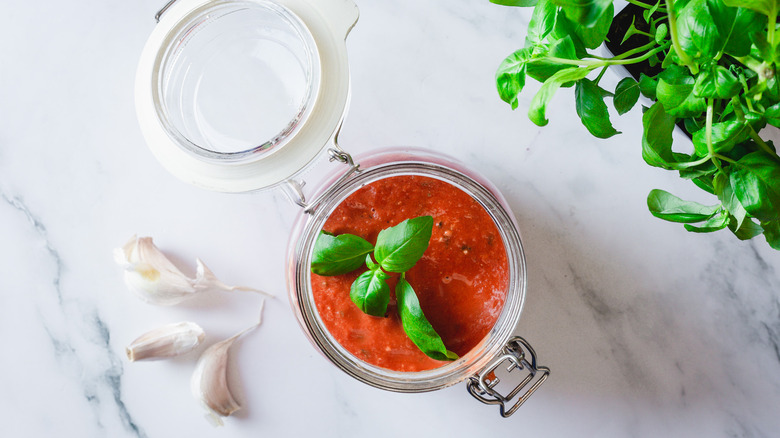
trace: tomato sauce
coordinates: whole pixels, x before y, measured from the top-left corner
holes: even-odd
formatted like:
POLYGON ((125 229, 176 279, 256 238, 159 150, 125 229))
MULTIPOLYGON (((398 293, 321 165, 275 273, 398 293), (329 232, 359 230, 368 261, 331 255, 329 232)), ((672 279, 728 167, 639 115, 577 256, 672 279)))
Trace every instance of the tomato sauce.
MULTIPOLYGON (((507 255, 498 229, 484 208, 468 194, 447 182, 420 176, 396 176, 374 182, 363 187, 351 195, 336 208, 324 225, 323 230, 336 234, 347 233, 358 235, 374 244, 381 229, 396 225, 406 219, 427 215, 434 218, 433 231, 429 246, 424 255, 406 275, 418 297, 424 314, 450 350, 462 357, 484 339, 495 324, 505 302, 509 279, 507 255)), ((365 315, 349 298, 350 285, 365 268, 352 273, 329 277, 312 274, 312 286, 315 305, 326 328, 339 344, 363 361, 387 369, 409 372, 433 369, 449 363, 431 359, 419 350, 405 334, 397 311, 394 290, 398 275, 394 273, 388 281, 391 289, 391 298, 385 318, 365 315)))

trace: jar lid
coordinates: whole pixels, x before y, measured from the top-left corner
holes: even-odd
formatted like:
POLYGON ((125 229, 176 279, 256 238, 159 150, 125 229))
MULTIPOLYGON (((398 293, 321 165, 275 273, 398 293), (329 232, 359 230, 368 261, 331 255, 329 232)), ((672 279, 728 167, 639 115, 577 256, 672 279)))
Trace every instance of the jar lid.
POLYGON ((142 53, 137 71, 135 91, 137 116, 147 144, 164 167, 183 181, 211 190, 227 192, 243 192, 265 188, 285 181, 305 169, 334 138, 341 124, 348 101, 349 77, 345 38, 358 19, 358 10, 352 0, 173 0, 165 8, 142 53))

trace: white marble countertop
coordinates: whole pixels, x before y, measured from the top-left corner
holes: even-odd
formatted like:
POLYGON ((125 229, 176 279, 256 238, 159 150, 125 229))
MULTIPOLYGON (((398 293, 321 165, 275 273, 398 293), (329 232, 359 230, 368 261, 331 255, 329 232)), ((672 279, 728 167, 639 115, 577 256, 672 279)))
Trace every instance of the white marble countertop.
MULTIPOLYGON (((571 90, 562 90, 548 109, 551 121, 545 129, 534 126, 524 114, 533 93, 524 93, 515 113, 497 98, 493 83, 494 70, 503 57, 522 45, 530 12, 469 0, 442 2, 358 0, 362 16, 348 41, 352 79, 351 107, 341 135, 341 145, 354 154, 397 144, 427 147, 452 155, 485 174, 503 191, 519 221, 528 260, 528 296, 517 331, 534 344, 540 363, 553 369, 550 379, 511 419, 501 419, 496 409, 469 398, 463 384, 426 394, 398 394, 374 389, 347 376, 318 354, 301 332, 286 298, 285 255, 292 220, 298 210, 278 191, 234 196, 208 192, 181 183, 166 172, 146 148, 135 117, 133 91, 136 62, 163 0, 47 2, 4 2, 0 19, 0 334, 4 351, 0 356, 0 436, 144 437, 271 436, 484 436, 524 432, 530 436, 732 436, 749 437, 776 436, 780 427, 780 256, 761 240, 741 242, 726 232, 699 236, 651 217, 644 204, 648 191, 656 187, 704 201, 699 191, 672 173, 647 166, 640 156, 641 116, 639 107, 613 122, 623 134, 602 142, 590 136, 575 115, 571 90), (244 409, 221 430, 210 427, 188 388, 194 356, 164 362, 128 363, 123 348, 140 333, 165 323, 191 319, 205 327, 210 344, 253 323, 260 298, 245 294, 223 295, 171 308, 148 306, 126 290, 110 252, 134 234, 155 236, 156 244, 187 267, 199 256, 224 281, 252 285, 275 293, 280 298, 267 302, 264 325, 244 338, 234 353, 233 382, 244 409)), ((615 84, 623 73, 609 71, 605 80, 615 84)))

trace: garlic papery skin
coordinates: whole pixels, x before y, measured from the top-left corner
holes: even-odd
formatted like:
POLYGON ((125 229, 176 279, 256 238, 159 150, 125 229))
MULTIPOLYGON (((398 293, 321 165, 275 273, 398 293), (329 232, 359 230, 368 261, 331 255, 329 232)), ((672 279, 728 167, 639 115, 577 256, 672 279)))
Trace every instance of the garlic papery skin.
POLYGON ((228 416, 242 408, 233 396, 228 385, 227 372, 230 350, 236 340, 246 333, 260 325, 262 317, 256 324, 225 340, 212 345, 201 355, 191 380, 191 389, 194 396, 200 401, 207 411, 206 417, 214 426, 223 426, 222 418, 228 416))
POLYGON ((151 237, 139 237, 134 236, 122 247, 114 250, 115 261, 125 270, 124 276, 126 285, 143 300, 151 304, 160 305, 175 305, 200 293, 211 290, 231 291, 236 290, 252 291, 270 295, 264 292, 251 288, 240 286, 229 286, 218 280, 202 261, 197 260, 197 273, 194 279, 185 275, 155 246, 151 237))
POLYGON ((194 350, 205 339, 205 334, 202 328, 193 322, 180 322, 166 325, 148 332, 135 339, 126 349, 127 356, 130 361, 149 360, 154 360, 178 356, 194 350))

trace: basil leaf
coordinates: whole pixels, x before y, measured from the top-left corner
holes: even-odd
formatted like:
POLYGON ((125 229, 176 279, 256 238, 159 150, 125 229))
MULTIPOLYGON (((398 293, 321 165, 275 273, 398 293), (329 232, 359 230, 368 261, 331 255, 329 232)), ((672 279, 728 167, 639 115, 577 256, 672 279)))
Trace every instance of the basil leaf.
POLYGON ((739 240, 748 240, 761 234, 764 232, 763 228, 759 225, 752 221, 753 220, 749 218, 745 220, 739 228, 736 228, 735 223, 733 222, 729 224, 729 228, 739 240))
POLYGON ((537 4, 537 0, 490 0, 490 2, 496 4, 504 6, 525 7, 533 6, 537 4))
POLYGON ((526 40, 526 47, 541 44, 542 42, 553 29, 557 12, 557 7, 549 0, 541 0, 536 3, 528 26, 526 40))
POLYGON ((728 99, 738 94, 741 89, 741 85, 736 77, 726 68, 715 64, 709 64, 707 67, 702 69, 696 78, 693 90, 694 95, 701 97, 708 97, 724 99, 728 99))
POLYGON ((725 209, 729 212, 736 222, 734 227, 737 229, 741 228, 744 221, 747 215, 747 212, 737 198, 734 193, 729 181, 729 177, 725 173, 718 172, 713 181, 713 188, 715 193, 725 209))
MULTIPOLYGON (((749 126, 747 123, 734 120, 720 123, 715 123, 712 125, 711 138, 713 149, 715 153, 722 152, 728 152, 738 143, 748 139, 749 126)), ((697 155, 703 157, 708 156, 709 153, 706 141, 706 127, 705 127, 693 133, 693 144, 697 155)))
POLYGON ((775 221, 763 222, 761 223, 761 227, 768 244, 773 248, 780 251, 780 220, 773 220, 775 221))
POLYGON ((685 201, 663 190, 655 189, 649 193, 647 201, 648 208, 653 216, 672 222, 687 223, 703 222, 713 216, 721 205, 707 206, 691 201, 685 201))
POLYGON ((444 361, 450 361, 458 359, 458 355, 451 351, 447 350, 441 338, 436 332, 424 315, 417 296, 412 287, 405 278, 401 277, 398 282, 395 290, 399 314, 403 328, 410 340, 424 353, 428 356, 434 359, 444 361))
POLYGON ((688 72, 686 68, 677 65, 673 65, 666 69, 658 76, 659 80, 656 90, 658 100, 663 104, 665 111, 669 114, 679 118, 698 116, 705 111, 707 107, 705 99, 694 95, 693 91, 695 80, 688 72))
POLYGON ((560 86, 568 82, 573 82, 583 78, 590 72, 585 68, 574 67, 559 71, 552 76, 543 83, 540 89, 534 97, 531 102, 528 115, 530 120, 539 126, 545 126, 549 121, 545 118, 546 106, 560 86))
POLYGON ((593 82, 587 79, 582 79, 576 83, 575 94, 576 111, 583 124, 591 134, 599 138, 608 138, 619 133, 612 125, 609 119, 609 114, 600 88, 593 82))
POLYGON ((653 100, 657 100, 656 90, 658 82, 657 78, 647 76, 643 73, 640 73, 639 86, 641 93, 648 98, 653 100))
POLYGON ((726 5, 734 7, 741 7, 753 10, 767 16, 777 16, 778 10, 778 4, 777 0, 723 0, 726 5))
POLYGON ((386 280, 389 276, 380 269, 367 271, 360 275, 352 284, 350 290, 350 299, 360 310, 369 315, 376 316, 384 316, 389 302, 390 290, 386 280))
MULTIPOLYGON (((655 42, 660 45, 664 43, 664 41, 668 34, 668 27, 666 23, 661 23, 657 28, 654 37, 655 42)), ((650 59, 654 59, 656 57, 654 57, 650 59)))
POLYGON ((590 27, 595 26, 601 18, 608 10, 611 5, 613 0, 552 0, 556 5, 561 6, 567 17, 574 22, 590 27))
POLYGON ((713 59, 717 53, 724 45, 725 39, 720 33, 707 6, 707 0, 691 0, 678 11, 676 20, 677 34, 677 40, 682 51, 694 59, 713 59))
POLYGON ((780 220, 780 163, 764 152, 758 151, 746 155, 732 165, 734 169, 729 175, 732 188, 736 196, 748 213, 764 222, 780 220))
POLYGON ((513 110, 517 108, 518 104, 518 95, 522 90, 525 84, 527 67, 527 63, 531 57, 531 49, 523 48, 513 53, 503 60, 496 73, 496 82, 498 94, 502 100, 510 104, 513 110))
POLYGON ((584 42, 580 38, 576 31, 577 24, 568 18, 567 17, 563 10, 558 10, 556 16, 554 25, 551 33, 548 38, 548 40, 558 40, 569 36, 572 40, 577 58, 582 58, 588 55, 584 42))
POLYGON ((690 232, 700 233, 704 233, 717 231, 727 227, 729 223, 729 214, 722 210, 705 221, 699 226, 693 226, 688 223, 684 224, 685 229, 690 232))
POLYGON ((715 194, 714 187, 713 177, 708 175, 697 177, 691 180, 696 186, 707 192, 711 194, 715 194))
POLYGON ((374 254, 376 261, 385 271, 400 273, 410 270, 422 256, 428 246, 433 226, 433 218, 429 216, 423 216, 405 220, 396 226, 385 229, 379 233, 374 254))
POLYGON ((315 242, 312 256, 311 269, 313 273, 325 276, 330 276, 344 274, 355 270, 361 267, 365 258, 365 255, 373 251, 373 246, 363 238, 350 234, 343 234, 336 236, 322 231, 315 242))
POLYGON ((636 103, 640 95, 640 84, 631 77, 626 77, 619 82, 616 87, 613 102, 615 108, 620 115, 624 114, 630 110, 636 103))
POLYGON ((642 154, 643 158, 649 165, 668 169, 672 169, 672 164, 677 162, 674 154, 672 151, 672 133, 676 122, 676 118, 666 113, 663 106, 660 102, 656 102, 653 106, 644 113, 642 119, 644 127, 642 141, 642 154))
POLYGON ((594 25, 588 26, 581 24, 576 24, 573 30, 583 43, 586 48, 591 49, 596 49, 603 43, 606 37, 613 19, 614 13, 614 7, 612 3, 610 3, 605 11, 598 19, 594 25))
MULTIPOLYGON (((527 70, 528 75, 542 83, 557 72, 571 67, 571 66, 548 61, 546 56, 568 59, 577 59, 573 42, 572 37, 568 35, 563 38, 556 40, 549 48, 549 52, 545 55, 539 57, 535 57, 528 63, 527 70)), ((537 47, 536 51, 542 50, 542 47, 537 47)))
POLYGON ((764 116, 767 118, 768 123, 776 127, 780 127, 780 103, 777 103, 767 108, 764 112, 764 116))
POLYGON ((367 254, 366 257, 365 261, 368 268, 370 270, 374 271, 380 269, 380 266, 373 261, 371 257, 371 254, 367 254))
MULTIPOLYGON (((743 8, 736 8, 736 12, 733 18, 729 19, 728 15, 715 14, 714 19, 719 28, 722 29, 726 38, 723 49, 724 52, 737 57, 747 56, 750 52, 751 46, 751 41, 757 33, 763 32, 766 27, 767 20, 767 16, 759 14, 751 10, 743 8)), ((715 10, 713 3, 721 0, 710 0, 710 11, 715 10)), ((731 6, 728 1, 723 4, 731 6)))

